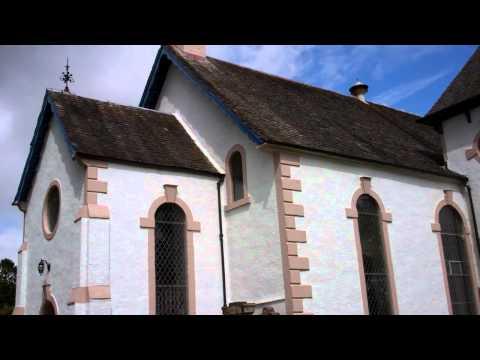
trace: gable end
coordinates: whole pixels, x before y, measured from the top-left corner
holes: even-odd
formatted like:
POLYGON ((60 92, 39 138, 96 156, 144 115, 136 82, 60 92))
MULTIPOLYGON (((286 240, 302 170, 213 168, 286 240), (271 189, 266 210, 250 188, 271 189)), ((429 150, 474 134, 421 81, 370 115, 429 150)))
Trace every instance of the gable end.
POLYGON ((38 169, 45 140, 49 126, 49 120, 53 117, 54 120, 59 122, 61 128, 72 158, 75 158, 76 150, 75 144, 72 143, 68 137, 62 122, 59 117, 58 112, 54 104, 47 91, 44 98, 41 111, 38 118, 37 123, 32 140, 30 144, 30 150, 24 168, 20 182, 12 205, 18 207, 22 211, 26 211, 26 204, 33 181, 38 169))
POLYGON ((262 138, 249 128, 242 119, 237 116, 221 99, 210 86, 197 76, 189 69, 188 65, 183 61, 167 46, 162 46, 158 53, 146 86, 139 106, 145 108, 154 109, 160 95, 170 64, 174 65, 179 69, 182 74, 200 88, 202 92, 218 105, 223 112, 234 121, 237 126, 257 145, 261 145, 265 142, 262 138))

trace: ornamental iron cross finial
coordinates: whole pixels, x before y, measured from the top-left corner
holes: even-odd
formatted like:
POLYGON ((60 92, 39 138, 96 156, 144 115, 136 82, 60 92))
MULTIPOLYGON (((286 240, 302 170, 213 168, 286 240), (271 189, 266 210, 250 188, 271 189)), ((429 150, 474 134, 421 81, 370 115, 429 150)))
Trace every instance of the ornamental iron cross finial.
POLYGON ((65 67, 66 71, 67 72, 62 72, 62 76, 61 76, 60 80, 65 83, 65 87, 64 91, 66 92, 70 92, 69 90, 68 83, 73 83, 74 81, 73 76, 69 71, 70 65, 69 67, 68 56, 67 59, 67 63, 65 67))

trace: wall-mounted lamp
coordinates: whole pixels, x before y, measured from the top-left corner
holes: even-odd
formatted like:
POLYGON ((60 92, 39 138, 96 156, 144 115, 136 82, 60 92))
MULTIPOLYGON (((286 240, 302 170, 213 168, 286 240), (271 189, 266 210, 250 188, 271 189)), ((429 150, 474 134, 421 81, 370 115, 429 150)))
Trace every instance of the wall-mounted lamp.
POLYGON ((46 265, 47 269, 47 273, 49 273, 51 268, 51 265, 47 260, 41 259, 39 263, 37 268, 40 275, 42 275, 44 271, 46 265))

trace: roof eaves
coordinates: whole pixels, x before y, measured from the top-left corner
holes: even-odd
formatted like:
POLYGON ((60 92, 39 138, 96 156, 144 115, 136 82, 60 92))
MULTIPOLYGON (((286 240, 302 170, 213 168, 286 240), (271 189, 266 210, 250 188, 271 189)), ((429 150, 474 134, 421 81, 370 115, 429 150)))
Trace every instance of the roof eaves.
POLYGON ((422 118, 417 121, 420 123, 432 125, 437 123, 459 114, 468 110, 476 106, 480 105, 480 94, 455 104, 432 113, 429 113, 422 118))
POLYGON ((128 160, 111 157, 99 156, 83 153, 78 152, 77 156, 85 159, 101 161, 134 166, 146 168, 157 169, 163 169, 179 171, 190 173, 203 175, 217 177, 224 177, 224 174, 220 173, 212 164, 212 170, 201 170, 180 166, 172 166, 153 164, 150 163, 131 160, 128 160))
POLYGON ((53 114, 53 118, 59 122, 61 128, 72 158, 74 158, 76 153, 76 147, 69 139, 65 128, 60 118, 56 107, 53 100, 49 94, 47 89, 42 105, 42 109, 38 117, 36 126, 30 146, 29 154, 26 161, 17 192, 11 205, 20 207, 21 203, 26 200, 28 194, 34 177, 38 169, 38 165, 40 161, 41 152, 47 132, 50 115, 53 114))
POLYGON ((468 177, 448 169, 448 172, 442 173, 404 165, 394 164, 389 162, 370 159, 351 155, 347 155, 329 151, 309 148, 301 146, 284 143, 269 141, 259 146, 258 148, 265 148, 263 149, 275 148, 293 151, 308 153, 315 155, 323 154, 323 155, 335 158, 341 158, 364 162, 377 164, 387 166, 391 166, 402 169, 424 173, 444 177, 456 179, 464 182, 468 181, 468 177))

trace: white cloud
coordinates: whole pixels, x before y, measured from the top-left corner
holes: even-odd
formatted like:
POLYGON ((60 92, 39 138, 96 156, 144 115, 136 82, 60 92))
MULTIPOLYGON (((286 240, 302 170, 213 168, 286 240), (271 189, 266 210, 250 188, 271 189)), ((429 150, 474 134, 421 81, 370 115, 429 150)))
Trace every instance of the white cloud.
POLYGON ((447 50, 447 47, 442 45, 395 45, 386 47, 391 50, 392 54, 390 61, 394 61, 395 58, 399 62, 406 61, 415 61, 427 56, 440 52, 447 50))
POLYGON ((376 96, 372 100, 372 102, 383 104, 391 106, 411 96, 433 84, 435 82, 445 76, 447 73, 446 71, 438 74, 423 78, 396 86, 376 96))
POLYGON ((409 64, 431 54, 445 50, 447 47, 439 46, 399 46, 360 45, 356 46, 318 46, 316 55, 317 62, 315 71, 312 75, 316 78, 315 83, 324 88, 333 89, 345 93, 347 88, 358 79, 362 81, 366 81, 370 79, 377 81, 381 81, 389 74, 405 64, 409 64))
POLYGON ((377 81, 381 80, 384 78, 386 71, 386 70, 383 64, 381 63, 377 63, 374 67, 373 71, 372 72, 372 78, 377 81))
POLYGON ((307 52, 313 48, 313 46, 269 45, 241 45, 223 46, 213 45, 207 47, 208 55, 210 56, 236 63, 243 66, 291 79, 299 77, 308 68, 309 62, 307 52))
POLYGON ((212 45, 207 48, 208 54, 211 56, 269 73, 292 79, 296 79, 313 85, 343 93, 346 93, 350 85, 358 79, 362 81, 372 80, 381 81, 390 73, 394 71, 400 66, 420 60, 426 56, 446 50, 446 46, 417 46, 399 45, 392 46, 368 45, 346 46, 306 46, 254 45, 222 46, 212 45))
POLYGON ((0 103, 0 144, 3 144, 5 140, 11 136, 13 129, 13 114, 9 111, 0 103))
POLYGON ((289 45, 255 45, 221 46, 208 46, 208 55, 244 66, 291 79, 300 80, 310 84, 333 89, 353 77, 352 73, 357 73, 372 52, 376 51, 376 46, 358 46, 354 47, 342 46, 321 46, 303 45, 299 46, 289 45))

